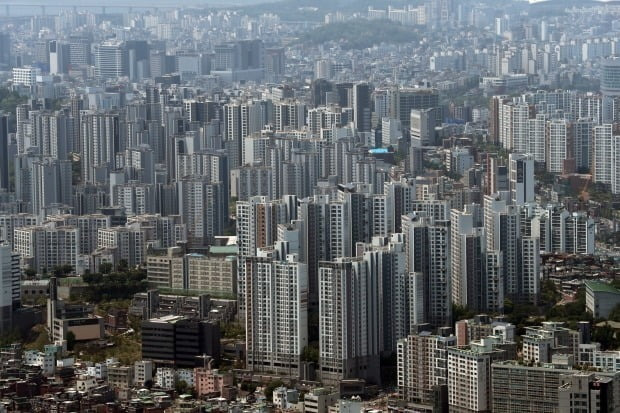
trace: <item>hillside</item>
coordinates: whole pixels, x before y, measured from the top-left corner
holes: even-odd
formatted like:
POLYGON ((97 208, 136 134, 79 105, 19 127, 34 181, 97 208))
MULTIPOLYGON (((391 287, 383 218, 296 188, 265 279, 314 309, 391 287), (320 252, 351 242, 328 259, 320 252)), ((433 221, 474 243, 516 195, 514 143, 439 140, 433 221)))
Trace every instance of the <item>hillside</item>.
POLYGON ((371 47, 383 43, 391 43, 393 44, 411 42, 418 39, 419 35, 415 28, 406 26, 386 20, 372 20, 372 21, 360 19, 330 24, 315 28, 300 36, 297 42, 309 45, 319 45, 331 41, 335 41, 344 49, 361 49, 371 47))

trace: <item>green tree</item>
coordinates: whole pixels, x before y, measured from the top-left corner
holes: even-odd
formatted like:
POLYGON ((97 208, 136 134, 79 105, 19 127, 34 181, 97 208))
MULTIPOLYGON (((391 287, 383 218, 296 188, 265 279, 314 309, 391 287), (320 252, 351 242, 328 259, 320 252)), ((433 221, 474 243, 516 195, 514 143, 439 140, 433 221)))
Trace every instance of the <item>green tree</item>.
POLYGON ((302 361, 318 363, 319 361, 319 354, 318 343, 314 342, 304 347, 304 348, 301 355, 301 359, 302 361))
POLYGON ((52 273, 55 277, 60 278, 64 277, 69 274, 73 271, 73 266, 66 264, 62 264, 64 265, 57 265, 52 268, 52 273))
POLYGON ((71 331, 68 331, 66 335, 67 346, 67 350, 72 351, 73 351, 74 348, 76 343, 76 338, 75 334, 71 331))
POLYGON ((190 387, 186 381, 184 380, 176 380, 174 385, 175 391, 178 395, 185 394, 186 394, 190 391, 190 387))
POLYGON ((617 322, 620 322, 620 304, 617 304, 612 310, 607 318, 609 320, 617 322))
POLYGON ((34 269, 30 267, 24 270, 24 275, 28 278, 32 278, 36 277, 37 273, 38 272, 34 269))
POLYGON ((277 388, 283 386, 284 383, 280 380, 275 380, 268 383, 264 390, 264 394, 267 401, 270 402, 273 398, 273 391, 277 388))
POLYGON ((99 272, 103 274, 110 274, 113 268, 112 264, 108 262, 104 262, 100 264, 99 268, 99 272))
POLYGON ((86 273, 82 275, 82 279, 85 283, 90 284, 100 284, 103 280, 103 275, 100 273, 86 273))
POLYGON ((610 325, 605 325, 601 327, 595 327, 592 333, 592 341, 600 343, 602 350, 616 350, 620 345, 619 341, 616 337, 615 331, 610 325))

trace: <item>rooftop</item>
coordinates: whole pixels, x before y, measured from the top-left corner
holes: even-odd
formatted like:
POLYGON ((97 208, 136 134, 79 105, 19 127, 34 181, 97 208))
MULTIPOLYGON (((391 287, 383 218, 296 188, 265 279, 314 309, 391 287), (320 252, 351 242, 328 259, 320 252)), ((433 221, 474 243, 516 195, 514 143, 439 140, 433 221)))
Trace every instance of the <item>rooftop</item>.
POLYGON ((586 284, 586 288, 591 290, 596 293, 599 292, 605 292, 609 293, 618 294, 620 295, 620 290, 617 289, 611 285, 607 283, 599 281, 586 281, 585 284, 586 284))

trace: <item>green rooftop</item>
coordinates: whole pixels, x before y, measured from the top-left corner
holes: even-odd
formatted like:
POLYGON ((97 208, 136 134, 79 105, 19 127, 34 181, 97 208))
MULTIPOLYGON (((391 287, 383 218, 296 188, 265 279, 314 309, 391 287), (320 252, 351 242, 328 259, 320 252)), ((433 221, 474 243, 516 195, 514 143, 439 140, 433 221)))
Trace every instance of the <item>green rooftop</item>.
POLYGON ((617 289, 611 285, 607 283, 599 281, 586 281, 585 283, 587 288, 591 289, 594 292, 603 292, 612 293, 620 295, 620 290, 617 289))
POLYGON ((211 246, 209 250, 210 254, 227 255, 235 255, 238 253, 238 249, 237 245, 227 245, 225 246, 211 246))

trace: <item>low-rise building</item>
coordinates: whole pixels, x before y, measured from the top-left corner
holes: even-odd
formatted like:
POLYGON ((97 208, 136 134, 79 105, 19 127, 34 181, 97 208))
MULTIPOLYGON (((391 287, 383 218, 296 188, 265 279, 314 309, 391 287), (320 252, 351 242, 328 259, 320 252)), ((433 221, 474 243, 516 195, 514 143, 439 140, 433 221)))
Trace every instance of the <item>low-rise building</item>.
POLYGON ((118 389, 128 389, 132 387, 134 382, 134 367, 130 366, 110 365, 108 368, 108 382, 109 386, 118 389))
POLYGON ((330 406, 335 405, 339 399, 339 394, 337 391, 325 388, 316 388, 304 396, 304 412, 309 413, 327 413, 330 406))
POLYGON ((595 318, 607 318, 611 312, 620 302, 620 290, 607 283, 599 281, 585 281, 586 303, 586 309, 595 318))
POLYGON ((207 368, 194 368, 194 386, 198 397, 216 395, 221 395, 222 390, 226 387, 233 385, 233 374, 226 372, 221 372, 216 369, 207 368))
POLYGON ((154 362, 150 360, 139 360, 134 363, 134 382, 136 386, 142 386, 148 381, 152 381, 153 377, 154 367, 154 362))

